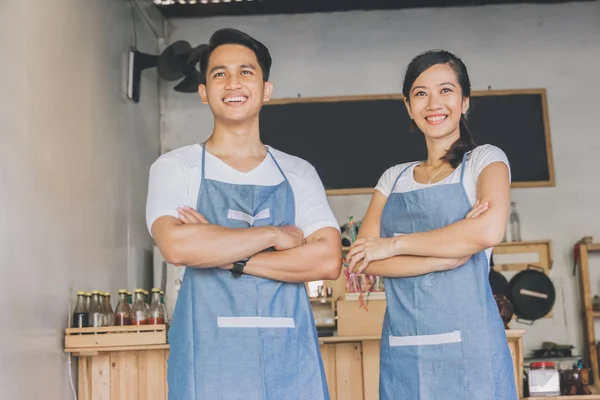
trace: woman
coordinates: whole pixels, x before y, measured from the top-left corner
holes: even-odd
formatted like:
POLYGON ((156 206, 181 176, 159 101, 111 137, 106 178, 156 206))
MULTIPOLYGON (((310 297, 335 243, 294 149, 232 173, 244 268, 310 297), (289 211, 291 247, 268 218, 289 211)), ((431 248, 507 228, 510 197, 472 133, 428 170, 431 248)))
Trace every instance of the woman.
POLYGON ((466 67, 460 59, 447 51, 429 51, 416 57, 408 66, 403 86, 404 101, 412 122, 424 135, 428 152, 427 160, 394 166, 384 173, 377 186, 358 235, 347 256, 348 266, 353 272, 364 272, 385 277, 387 304, 382 334, 381 349, 380 399, 441 400, 517 400, 512 362, 503 325, 488 280, 491 248, 502 240, 510 208, 510 173, 508 159, 499 148, 488 145, 476 147, 467 128, 465 117, 469 107, 470 83, 466 67))

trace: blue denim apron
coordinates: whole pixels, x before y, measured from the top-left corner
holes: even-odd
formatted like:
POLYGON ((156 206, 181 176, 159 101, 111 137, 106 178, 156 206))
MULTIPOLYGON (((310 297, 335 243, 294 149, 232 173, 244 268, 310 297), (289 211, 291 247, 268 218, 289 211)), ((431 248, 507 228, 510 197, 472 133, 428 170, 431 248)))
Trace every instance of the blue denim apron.
MULTIPOLYGON (((247 275, 236 278, 228 271, 217 268, 188 268, 185 271, 169 332, 170 353, 168 361, 168 400, 238 400, 329 399, 328 391, 312 312, 304 283, 285 283, 247 275)), ((269 186, 232 184, 205 178, 206 151, 203 145, 201 181, 197 209, 210 223, 232 228, 291 225, 295 224, 295 202, 292 188, 275 158, 269 153, 284 179, 279 185, 269 186)))
MULTIPOLYGON (((382 333, 381 349, 380 400, 517 400, 512 360, 502 320, 489 285, 487 257, 483 251, 472 256, 466 264, 455 269, 407 278, 385 278, 387 305, 382 333)), ((435 230, 463 219, 472 207, 463 186, 463 179, 467 158, 466 153, 463 159, 459 183, 438 185, 403 193, 390 193, 382 213, 380 236, 388 238, 403 234, 435 230)), ((401 172, 396 181, 408 170, 410 166, 401 172)))

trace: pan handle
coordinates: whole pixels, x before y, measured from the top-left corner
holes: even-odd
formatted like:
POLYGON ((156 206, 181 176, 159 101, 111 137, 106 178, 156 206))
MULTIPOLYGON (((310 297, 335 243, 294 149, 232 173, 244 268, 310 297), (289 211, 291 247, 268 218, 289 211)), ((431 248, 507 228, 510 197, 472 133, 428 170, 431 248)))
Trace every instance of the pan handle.
POLYGON ((520 323, 530 325, 530 326, 532 325, 534 321, 532 320, 526 320, 519 318, 517 318, 516 321, 520 323))
POLYGON ((536 269, 542 272, 543 273, 545 273, 545 270, 542 268, 538 266, 534 265, 528 264, 527 269, 536 269))

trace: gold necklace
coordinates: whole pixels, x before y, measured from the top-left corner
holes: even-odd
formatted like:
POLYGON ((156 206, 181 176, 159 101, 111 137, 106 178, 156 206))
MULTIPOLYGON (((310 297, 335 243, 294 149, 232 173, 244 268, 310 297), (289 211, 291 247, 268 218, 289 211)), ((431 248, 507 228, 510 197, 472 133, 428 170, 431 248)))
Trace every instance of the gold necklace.
POLYGON ((424 161, 422 165, 423 165, 428 179, 427 184, 431 184, 433 180, 445 167, 446 166, 445 163, 442 163, 439 170, 431 177, 429 177, 429 172, 428 174, 427 168, 425 163, 424 161))

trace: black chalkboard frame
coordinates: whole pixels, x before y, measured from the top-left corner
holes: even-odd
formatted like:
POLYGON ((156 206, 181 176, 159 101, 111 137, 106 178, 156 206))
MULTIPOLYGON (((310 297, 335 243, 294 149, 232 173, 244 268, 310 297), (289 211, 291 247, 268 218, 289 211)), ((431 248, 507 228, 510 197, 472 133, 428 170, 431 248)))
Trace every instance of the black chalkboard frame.
MULTIPOLYGON (((537 181, 512 182, 511 187, 516 188, 547 187, 555 187, 555 176, 548 111, 546 89, 542 88, 533 88, 531 89, 487 90, 485 91, 472 91, 471 97, 488 96, 525 95, 539 95, 540 99, 543 116, 543 123, 547 161, 547 166, 549 179, 537 181)), ((380 95, 333 96, 327 97, 309 97, 285 98, 273 99, 263 105, 265 106, 298 103, 332 102, 357 101, 398 100, 404 100, 403 94, 382 94, 380 95)), ((371 194, 374 190, 373 186, 366 188, 330 189, 326 190, 327 195, 338 195, 371 194)))

